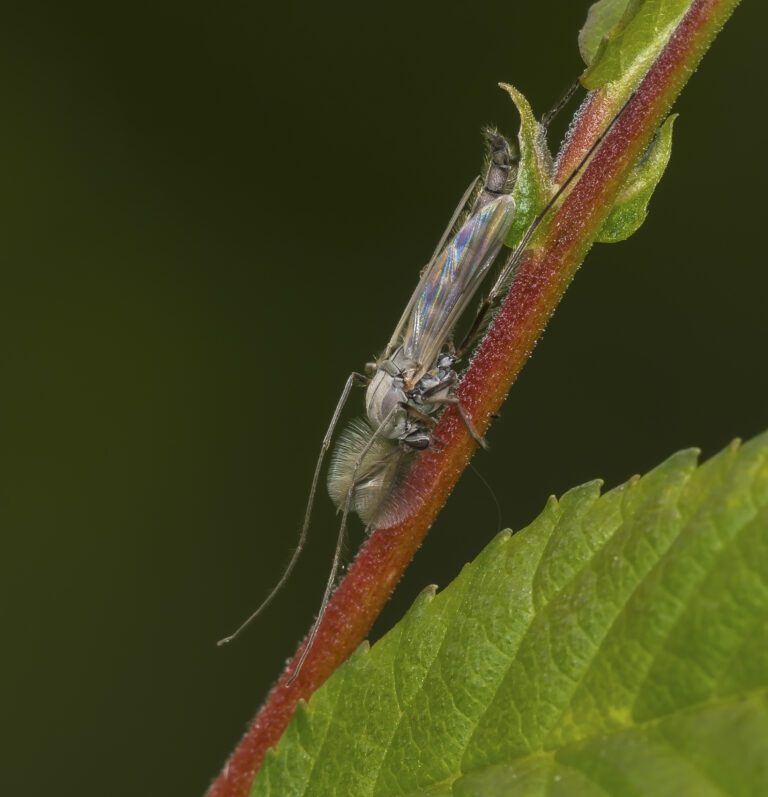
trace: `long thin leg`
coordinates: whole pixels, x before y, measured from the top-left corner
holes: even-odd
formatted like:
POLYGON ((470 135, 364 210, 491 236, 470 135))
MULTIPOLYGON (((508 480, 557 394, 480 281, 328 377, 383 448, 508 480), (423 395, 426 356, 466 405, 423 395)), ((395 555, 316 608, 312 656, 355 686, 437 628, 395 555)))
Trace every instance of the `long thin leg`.
POLYGON ((341 413, 355 384, 367 384, 368 380, 364 375, 353 372, 347 379, 343 390, 322 443, 314 473, 306 507, 305 514, 297 545, 279 580, 259 606, 233 633, 217 642, 219 646, 229 643, 239 635, 272 601, 288 580, 305 546, 317 487, 324 460, 341 413))
POLYGON ((459 398, 455 396, 431 399, 431 403, 449 405, 455 407, 459 415, 469 434, 477 444, 485 450, 488 450, 488 445, 486 441, 475 428, 471 420, 468 416, 459 398))
POLYGON ((471 469, 487 490, 491 497, 496 509, 497 531, 499 533, 502 529, 502 510, 497 496, 490 484, 471 460, 467 463, 471 469))
POLYGON ((292 684, 299 674, 312 647, 325 614, 336 580, 341 561, 341 557, 346 534, 346 526, 356 485, 358 472, 365 457, 396 411, 401 409, 396 405, 387 415, 371 436, 355 461, 349 486, 342 511, 342 517, 332 563, 318 615, 310 630, 305 646, 293 672, 287 681, 287 685, 292 684))
POLYGON ((546 130, 553 120, 562 110, 581 86, 580 82, 578 79, 570 85, 566 91, 553 107, 541 117, 540 124, 546 130))

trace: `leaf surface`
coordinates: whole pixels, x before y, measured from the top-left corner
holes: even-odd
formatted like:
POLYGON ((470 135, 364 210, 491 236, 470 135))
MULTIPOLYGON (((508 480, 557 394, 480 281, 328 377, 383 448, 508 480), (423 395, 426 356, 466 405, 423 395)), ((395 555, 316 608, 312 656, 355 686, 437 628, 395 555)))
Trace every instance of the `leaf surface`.
POLYGON ((598 89, 609 83, 618 83, 626 89, 637 82, 647 70, 666 44, 674 30, 691 4, 690 0, 629 0, 621 17, 615 22, 621 3, 610 0, 603 0, 594 12, 592 7, 580 37, 587 45, 581 44, 582 55, 590 58, 588 67, 582 76, 581 83, 588 89, 598 89))
POLYGON ((665 171, 671 155, 673 124, 678 115, 671 115, 664 122, 646 151, 634 167, 618 196, 607 219, 604 223, 596 240, 603 243, 613 243, 625 240, 638 230, 646 219, 649 202, 665 171))
POLYGON ((553 190, 552 181, 552 158, 547 146, 544 129, 537 119, 524 95, 511 85, 501 83, 500 87, 509 94, 520 116, 520 126, 517 140, 520 153, 517 178, 512 193, 516 208, 515 217, 506 241, 507 246, 514 248, 521 239, 536 216, 545 206, 553 190))
MULTIPOLYGON (((579 49, 584 63, 588 66, 593 62, 603 43, 621 20, 627 10, 630 0, 599 0, 589 7, 586 21, 579 33, 578 39, 579 49)), ((638 0, 632 0, 635 4, 638 0)))
POLYGON ((269 754, 253 788, 253 796, 410 795, 473 797, 560 795, 754 795, 768 793, 768 433, 743 446, 733 445, 698 468, 694 451, 680 452, 646 475, 601 495, 599 482, 586 484, 549 503, 535 521, 517 534, 501 533, 441 594, 426 589, 400 623, 370 650, 364 645, 295 715, 276 751, 269 754))

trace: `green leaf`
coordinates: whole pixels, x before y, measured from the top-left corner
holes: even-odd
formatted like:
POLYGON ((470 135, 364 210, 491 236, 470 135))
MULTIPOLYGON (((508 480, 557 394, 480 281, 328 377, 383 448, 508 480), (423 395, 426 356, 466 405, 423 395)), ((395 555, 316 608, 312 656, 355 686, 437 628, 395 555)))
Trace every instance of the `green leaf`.
POLYGON ((426 590, 399 624, 370 650, 362 647, 295 715, 276 751, 270 752, 253 787, 253 797, 435 795, 474 797, 560 795, 703 796, 768 794, 768 433, 741 447, 734 445, 698 468, 694 450, 678 453, 651 472, 601 496, 599 482, 588 483, 549 503, 533 524, 517 534, 501 533, 439 596, 426 590))
MULTIPOLYGON (((627 10, 630 0, 600 0, 589 7, 586 21, 578 36, 579 49, 584 63, 588 66, 592 63, 598 51, 606 39, 621 20, 627 10)), ((637 4, 638 0, 631 0, 632 4, 637 4)))
POLYGON ((604 223, 596 240, 605 243, 614 243, 627 239, 641 226, 647 215, 648 203, 666 169, 671 153, 673 124, 678 115, 671 115, 664 122, 646 151, 637 162, 624 184, 608 217, 604 223))
POLYGON ((519 242, 538 213, 546 205, 552 190, 552 158, 547 146, 544 129, 538 121, 524 95, 511 85, 502 83, 500 87, 509 93, 520 116, 520 127, 518 135, 518 143, 520 154, 517 178, 512 193, 516 207, 514 220, 506 241, 506 245, 513 248, 519 242))
POLYGON ((580 81, 588 89, 598 89, 609 83, 620 83, 626 90, 637 83, 666 44, 673 31, 691 4, 691 0, 631 0, 620 20, 609 28, 609 22, 618 9, 612 9, 608 21, 590 21, 589 15, 585 24, 588 53, 593 53, 589 64, 580 81), (599 33, 600 43, 596 50, 592 49, 599 33))

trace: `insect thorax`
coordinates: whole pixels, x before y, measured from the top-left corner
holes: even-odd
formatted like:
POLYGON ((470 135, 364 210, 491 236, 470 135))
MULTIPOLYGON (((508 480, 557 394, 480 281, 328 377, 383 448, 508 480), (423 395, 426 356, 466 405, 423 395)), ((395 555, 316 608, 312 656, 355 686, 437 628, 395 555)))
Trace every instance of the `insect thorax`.
POLYGON ((410 454, 428 447, 432 441, 432 431, 436 422, 434 416, 444 403, 444 399, 451 398, 458 378, 453 368, 454 358, 448 354, 441 355, 436 365, 426 373, 398 348, 388 357, 377 363, 366 393, 366 418, 353 419, 340 436, 332 456, 328 476, 328 489, 334 503, 341 508, 351 495, 350 508, 359 515, 367 527, 396 522, 408 508, 398 500, 399 488, 411 460, 410 454))
POLYGON ((424 372, 417 363, 407 358, 400 347, 386 359, 379 363, 366 391, 366 413, 373 428, 381 428, 381 434, 389 439, 399 441, 404 447, 421 450, 429 446, 431 439, 431 431, 435 422, 431 417, 445 403, 458 379, 452 367, 454 360, 449 354, 442 355, 431 370, 424 372))

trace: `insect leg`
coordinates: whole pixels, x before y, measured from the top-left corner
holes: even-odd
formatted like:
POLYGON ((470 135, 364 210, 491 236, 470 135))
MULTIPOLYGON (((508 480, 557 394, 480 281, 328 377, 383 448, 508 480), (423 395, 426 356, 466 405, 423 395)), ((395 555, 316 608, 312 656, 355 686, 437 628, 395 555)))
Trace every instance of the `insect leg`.
MULTIPOLYGON (((412 417, 417 419, 426 426, 435 427, 438 423, 437 419, 430 415, 421 411, 414 407, 404 402, 399 406, 412 417)), ((440 403, 436 399, 430 403, 440 403)))
POLYGON ((496 510, 497 532, 502 531, 503 523, 502 509, 497 496, 491 485, 473 463, 471 460, 467 463, 490 495, 496 510))
POLYGON ((233 633, 217 642, 219 646, 229 643, 241 633, 272 601, 288 580, 302 552, 306 542, 317 487, 324 460, 340 416, 354 385, 364 385, 369 382, 366 376, 353 372, 347 379, 321 446, 312 481, 305 512, 304 518, 297 545, 279 580, 259 606, 233 633))
POLYGON ((471 420, 468 416, 460 400, 455 396, 450 396, 435 399, 431 399, 432 403, 454 406, 458 413, 469 434, 477 444, 485 450, 489 447, 485 439, 475 428, 471 420))
POLYGON ((342 511, 342 516, 332 563, 318 614, 309 633, 305 646, 293 672, 287 681, 288 686, 297 678, 311 649, 326 611, 335 583, 341 561, 341 557, 346 534, 347 521, 351 507, 358 473, 363 461, 377 438, 389 423, 394 414, 402 408, 395 406, 387 415, 363 448, 355 461, 350 482, 350 486, 347 492, 342 511))
POLYGON ((554 106, 541 117, 540 123, 545 132, 551 123, 567 104, 580 87, 582 85, 578 79, 571 84, 554 106))
MULTIPOLYGON (((447 377, 429 389, 424 391, 421 397, 424 401, 433 404, 455 406, 460 417, 470 435, 480 447, 487 451, 488 445, 484 438, 478 433, 457 396, 452 395, 458 376, 452 370, 447 377), (440 397, 435 394, 447 389, 451 391, 451 395, 440 397)), ((436 421, 432 416, 421 412, 410 404, 403 404, 403 408, 426 424, 436 425, 436 421)))

